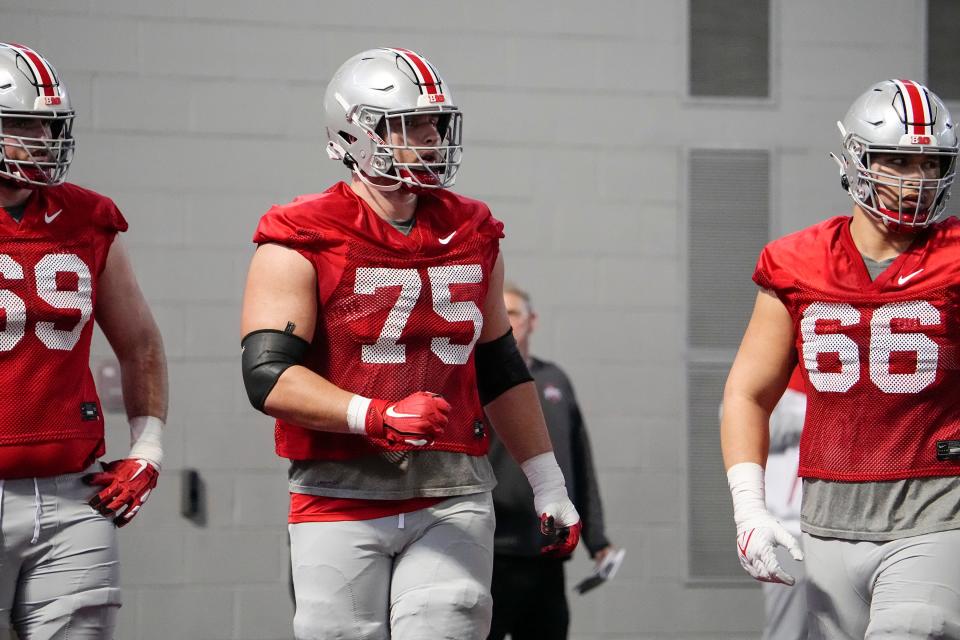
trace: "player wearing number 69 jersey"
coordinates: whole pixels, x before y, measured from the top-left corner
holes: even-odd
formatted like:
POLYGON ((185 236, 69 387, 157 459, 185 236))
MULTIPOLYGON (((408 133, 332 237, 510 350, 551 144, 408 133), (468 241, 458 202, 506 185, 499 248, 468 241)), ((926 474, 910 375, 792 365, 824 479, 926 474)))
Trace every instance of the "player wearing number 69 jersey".
POLYGON ((325 105, 329 155, 351 169, 352 180, 272 209, 261 220, 253 240, 259 245, 249 271, 242 316, 243 377, 252 405, 276 418, 276 453, 290 460, 290 532, 296 607, 294 630, 296 638, 486 638, 490 624, 494 518, 490 493, 496 480, 486 459, 491 423, 529 478, 544 532, 556 536, 547 551, 568 555, 578 542, 580 524, 550 445, 534 384, 512 335, 502 296, 504 266, 498 250, 503 228, 483 203, 450 192, 461 161, 461 115, 448 86, 427 59, 404 48, 369 49, 345 62, 327 87, 325 105))
POLYGON ((757 579, 791 584, 793 579, 780 568, 772 549, 781 544, 800 557, 796 541, 764 507, 762 466, 767 454, 767 418, 798 360, 809 398, 801 442, 799 475, 804 479, 801 525, 808 578, 809 638, 960 638, 960 343, 960 220, 942 217, 956 171, 957 137, 949 112, 938 97, 920 83, 893 79, 873 86, 855 102, 839 126, 843 137, 841 184, 854 200, 853 217, 836 217, 770 243, 761 254, 753 279, 762 290, 727 382, 721 436, 736 518, 738 554, 743 567, 757 579))
POLYGON ((161 427, 166 411, 166 372, 161 339, 118 236, 128 225, 111 199, 64 181, 73 153, 72 123, 74 114, 64 85, 47 59, 24 45, 0 43, 0 309, 0 587, 0 638, 12 634, 24 640, 73 637, 112 638, 116 612, 120 604, 118 554, 115 528, 127 524, 138 512, 156 482, 162 458, 161 427), (110 342, 119 360, 133 445, 128 456, 101 466, 95 462, 105 453, 103 415, 88 362, 94 318, 110 342))

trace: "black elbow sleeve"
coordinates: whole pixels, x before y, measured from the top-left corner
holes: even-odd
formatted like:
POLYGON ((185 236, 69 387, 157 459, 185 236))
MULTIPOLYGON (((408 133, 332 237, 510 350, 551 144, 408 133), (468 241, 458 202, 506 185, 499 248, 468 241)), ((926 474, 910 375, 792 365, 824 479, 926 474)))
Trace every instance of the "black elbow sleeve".
POLYGON ((475 350, 475 365, 479 397, 484 406, 491 402, 508 390, 522 383, 534 381, 517 346, 512 330, 490 342, 478 344, 475 350))
POLYGON ((266 399, 276 384, 281 374, 288 368, 302 362, 310 346, 308 342, 288 332, 270 329, 252 331, 242 339, 242 370, 244 385, 250 402, 256 409, 263 411, 266 399))

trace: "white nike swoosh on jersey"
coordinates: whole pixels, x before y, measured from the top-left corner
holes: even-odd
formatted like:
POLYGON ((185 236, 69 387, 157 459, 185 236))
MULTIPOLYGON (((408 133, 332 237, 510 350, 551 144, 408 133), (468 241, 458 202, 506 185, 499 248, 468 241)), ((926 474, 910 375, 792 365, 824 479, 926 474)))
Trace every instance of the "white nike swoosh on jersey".
POLYGON ((457 232, 458 231, 454 231, 446 237, 445 238, 441 238, 437 241, 444 245, 448 244, 457 232))
POLYGON ((389 406, 385 412, 387 417, 396 418, 409 418, 420 417, 420 414, 409 414, 399 413, 395 411, 393 406, 389 406))
POLYGON ((912 278, 917 275, 925 269, 922 268, 906 276, 902 276, 898 278, 898 285, 903 285, 912 278))
POLYGON ((62 209, 61 209, 51 214, 47 212, 44 216, 44 219, 47 224, 51 223, 55 219, 62 213, 62 209))

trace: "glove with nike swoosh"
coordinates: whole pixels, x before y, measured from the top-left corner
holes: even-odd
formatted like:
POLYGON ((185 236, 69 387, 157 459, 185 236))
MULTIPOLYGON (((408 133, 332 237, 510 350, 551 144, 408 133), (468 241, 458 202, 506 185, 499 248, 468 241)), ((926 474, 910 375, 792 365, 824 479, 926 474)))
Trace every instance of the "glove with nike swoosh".
POLYGON ((803 554, 796 540, 766 508, 764 489, 764 469, 759 465, 750 461, 732 465, 727 472, 729 486, 732 494, 737 532, 737 543, 738 557, 743 568, 754 578, 760 581, 795 585, 795 579, 782 568, 775 554, 775 547, 779 545, 785 547, 793 558, 799 561, 803 559, 803 554))
POLYGON ((351 432, 364 434, 370 437, 385 439, 392 444, 410 445, 420 447, 428 445, 441 435, 449 419, 450 405, 441 395, 427 392, 416 392, 398 401, 390 401, 379 399, 370 399, 355 395, 351 400, 348 410, 348 425, 351 432))
POLYGON ((130 419, 131 447, 128 457, 108 463, 101 463, 103 471, 88 474, 82 478, 85 484, 103 488, 89 500, 89 505, 105 517, 112 518, 116 527, 123 527, 135 517, 157 483, 163 457, 162 440, 163 420, 153 416, 138 416, 130 419))
POLYGON ((141 459, 128 458, 101 464, 104 471, 89 474, 83 478, 87 485, 105 487, 89 501, 89 505, 106 517, 112 517, 116 527, 123 527, 132 520, 157 484, 160 469, 151 462, 141 459))

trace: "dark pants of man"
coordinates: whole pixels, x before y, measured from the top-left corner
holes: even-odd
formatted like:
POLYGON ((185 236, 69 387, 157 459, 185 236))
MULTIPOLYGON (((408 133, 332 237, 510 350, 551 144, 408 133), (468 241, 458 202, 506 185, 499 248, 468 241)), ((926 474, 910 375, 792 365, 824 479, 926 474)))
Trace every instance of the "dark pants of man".
POLYGON ((508 636, 513 640, 566 640, 569 623, 569 612, 566 598, 563 560, 553 558, 495 555, 492 584, 493 612, 491 630, 488 640, 502 640, 508 636))

